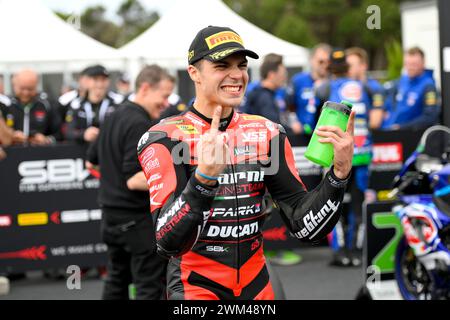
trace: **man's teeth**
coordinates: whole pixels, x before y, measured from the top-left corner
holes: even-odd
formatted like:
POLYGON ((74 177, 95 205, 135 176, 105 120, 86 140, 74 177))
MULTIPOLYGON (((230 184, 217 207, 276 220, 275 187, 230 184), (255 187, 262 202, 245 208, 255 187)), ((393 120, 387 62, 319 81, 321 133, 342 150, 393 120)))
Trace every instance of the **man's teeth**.
POLYGON ((226 86, 222 88, 225 90, 223 91, 232 92, 238 92, 240 88, 240 86, 226 86))

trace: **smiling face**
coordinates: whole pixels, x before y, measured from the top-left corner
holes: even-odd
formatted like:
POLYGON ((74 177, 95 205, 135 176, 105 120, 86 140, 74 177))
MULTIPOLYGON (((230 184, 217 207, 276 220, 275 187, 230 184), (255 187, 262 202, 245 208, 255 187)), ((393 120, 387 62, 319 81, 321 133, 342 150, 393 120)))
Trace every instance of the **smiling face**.
POLYGON ((206 104, 213 106, 220 105, 224 107, 236 107, 240 104, 245 92, 249 77, 248 72, 247 60, 244 54, 236 53, 222 60, 215 62, 211 62, 204 59, 195 65, 197 66, 189 65, 188 71, 192 80, 194 81, 196 89, 196 101, 201 101, 206 104))
POLYGON ((13 88, 15 95, 20 101, 21 103, 26 104, 30 102, 37 94, 38 79, 38 75, 34 71, 28 70, 24 70, 19 72, 14 76, 13 81, 13 88))
POLYGON ((161 113, 168 105, 168 99, 174 88, 174 84, 171 80, 163 79, 158 84, 154 85, 150 85, 147 91, 146 90, 145 98, 147 109, 153 119, 157 119, 160 117, 161 113))

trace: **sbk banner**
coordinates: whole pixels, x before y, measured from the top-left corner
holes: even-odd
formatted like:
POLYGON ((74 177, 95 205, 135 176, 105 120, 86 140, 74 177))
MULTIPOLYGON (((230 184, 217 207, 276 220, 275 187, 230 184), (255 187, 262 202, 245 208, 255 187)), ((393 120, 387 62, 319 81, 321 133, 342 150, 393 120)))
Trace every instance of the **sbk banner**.
POLYGON ((376 130, 372 132, 373 144, 373 156, 370 168, 371 175, 369 181, 369 188, 376 192, 376 199, 379 201, 387 200, 386 195, 389 190, 390 190, 392 181, 401 168, 404 162, 413 152, 417 146, 423 131, 404 130, 386 131, 376 130))
POLYGON ((0 272, 10 272, 56 268, 64 268, 72 264, 82 267, 106 265, 106 245, 101 242, 100 227, 101 213, 96 202, 99 183, 84 167, 85 148, 78 145, 59 145, 46 147, 12 147, 7 149, 7 158, 0 162, 0 174, 1 178, 0 191, 1 196, 0 209, 0 272))

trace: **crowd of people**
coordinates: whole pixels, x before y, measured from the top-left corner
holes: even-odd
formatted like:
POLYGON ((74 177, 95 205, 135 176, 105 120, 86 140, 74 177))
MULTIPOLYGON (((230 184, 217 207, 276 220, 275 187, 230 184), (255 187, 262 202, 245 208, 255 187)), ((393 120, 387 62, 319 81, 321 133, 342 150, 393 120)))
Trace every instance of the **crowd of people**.
MULTIPOLYGON (((102 65, 92 65, 81 71, 77 84, 77 88, 66 92, 53 104, 44 93, 38 91, 38 74, 32 70, 23 70, 14 74, 12 81, 13 94, 9 97, 0 93, 0 158, 7 156, 3 148, 12 145, 51 145, 65 140, 89 145, 87 166, 94 166, 100 163, 103 177, 111 177, 113 172, 122 171, 127 190, 121 181, 109 180, 107 189, 100 190, 100 201, 103 208, 109 208, 108 221, 102 234, 109 247, 109 257, 114 263, 107 268, 110 276, 105 289, 104 298, 121 299, 127 295, 126 285, 133 280, 139 287, 140 298, 156 298, 162 294, 163 289, 154 290, 144 287, 154 280, 148 278, 166 271, 156 270, 149 261, 156 261, 154 256, 144 254, 152 244, 136 243, 142 238, 132 238, 125 235, 123 239, 114 236, 117 229, 132 221, 142 223, 148 208, 148 184, 138 163, 135 149, 140 138, 148 128, 162 119, 185 112, 186 107, 174 93, 175 78, 157 66, 145 66, 136 80, 135 90, 131 90, 129 77, 124 73, 115 84, 116 92, 111 91, 110 72, 102 65), (107 141, 123 128, 123 135, 130 134, 124 157, 128 161, 124 164, 108 158, 107 154, 114 154, 114 150, 107 150, 107 141), (101 197, 109 192, 114 195, 114 186, 121 192, 137 191, 128 197, 131 201, 125 205, 132 218, 123 219, 123 203, 110 203, 111 196, 101 197), (121 123, 134 112, 135 125, 121 123), (136 104, 147 111, 140 114, 136 104), (133 246, 130 250, 123 250, 124 246, 133 246), (105 125, 106 119, 111 119, 109 125, 105 125), (117 213, 121 207, 120 217, 117 213)), ((306 71, 295 74, 290 80, 281 55, 273 53, 265 56, 260 67, 260 80, 249 83, 239 109, 245 113, 259 115, 283 126, 288 134, 310 136, 313 132, 320 114, 321 107, 325 101, 340 102, 344 100, 351 102, 355 113, 354 146, 351 175, 347 186, 352 198, 350 211, 344 214, 341 220, 330 234, 330 244, 335 253, 331 263, 338 266, 361 266, 361 259, 363 234, 362 223, 362 203, 368 186, 369 166, 371 159, 371 130, 378 129, 394 130, 410 128, 425 128, 437 123, 439 118, 439 101, 432 73, 425 69, 425 56, 420 48, 412 48, 406 51, 404 57, 404 73, 398 80, 383 84, 368 76, 369 58, 364 49, 355 47, 346 49, 334 48, 326 44, 319 44, 311 50, 310 63, 306 71)), ((190 62, 196 68, 189 71, 194 83, 206 71, 190 62)), ((299 257, 293 257, 293 263, 300 262, 299 257)), ((274 260, 282 264, 290 264, 282 260, 274 260)), ((198 97, 193 97, 192 106, 198 97)))

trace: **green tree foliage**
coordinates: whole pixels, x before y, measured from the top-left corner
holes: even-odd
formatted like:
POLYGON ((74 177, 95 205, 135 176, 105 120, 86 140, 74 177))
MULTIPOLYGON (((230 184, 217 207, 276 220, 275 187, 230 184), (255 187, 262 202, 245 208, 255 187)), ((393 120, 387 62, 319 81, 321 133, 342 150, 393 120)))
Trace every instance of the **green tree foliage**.
POLYGON ((89 7, 85 9, 81 16, 81 31, 85 33, 95 39, 101 42, 110 46, 115 47, 118 36, 120 33, 120 27, 105 18, 105 14, 106 10, 103 6, 99 5, 93 7, 89 7))
POLYGON ((286 40, 306 47, 310 47, 319 42, 324 42, 340 47, 361 46, 367 50, 372 59, 372 68, 384 68, 386 64, 384 44, 394 40, 400 41, 401 33, 399 4, 402 0, 223 0, 228 5, 239 14, 251 22, 272 34, 286 40), (366 9, 371 5, 377 5, 380 9, 381 29, 368 29, 366 23, 370 15, 366 9))
POLYGON ((388 65, 387 72, 387 80, 391 80, 396 79, 400 77, 403 64, 403 52, 402 47, 400 41, 394 40, 386 44, 385 48, 388 65))
MULTIPOLYGON (((159 15, 153 11, 146 11, 138 0, 124 0, 117 10, 117 14, 120 19, 120 23, 112 22, 106 15, 106 10, 104 6, 100 5, 92 6, 85 9, 80 16, 80 21, 81 31, 99 41, 110 46, 118 48, 138 36, 152 25, 159 19, 159 15)), ((56 12, 56 15, 67 22, 71 15, 63 12, 56 12)))
POLYGON ((142 33, 155 23, 159 18, 158 14, 155 12, 147 12, 138 0, 125 0, 120 6, 117 12, 122 21, 122 26, 121 33, 118 39, 117 44, 119 47, 140 35, 142 33))

